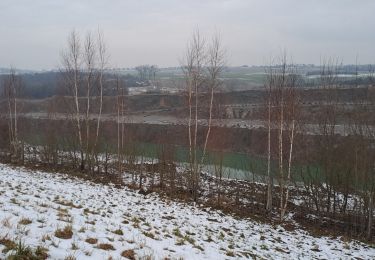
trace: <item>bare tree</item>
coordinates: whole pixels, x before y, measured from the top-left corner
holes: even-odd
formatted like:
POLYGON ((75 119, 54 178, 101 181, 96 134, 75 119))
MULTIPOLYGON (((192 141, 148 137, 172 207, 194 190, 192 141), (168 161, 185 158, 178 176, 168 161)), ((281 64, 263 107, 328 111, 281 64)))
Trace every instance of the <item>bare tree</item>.
POLYGON ((273 180, 271 172, 271 151, 272 147, 271 140, 271 130, 274 126, 277 130, 277 147, 278 169, 278 182, 280 189, 280 220, 284 219, 289 197, 289 186, 291 182, 293 150, 294 144, 297 116, 297 112, 299 100, 297 87, 299 78, 295 67, 289 63, 285 52, 282 54, 279 64, 269 66, 267 73, 266 85, 267 121, 268 136, 267 149, 267 177, 268 181, 266 207, 267 212, 272 210, 272 198, 273 180), (286 144, 290 146, 287 147, 283 146, 286 144), (273 118, 272 114, 276 115, 273 118))
POLYGON ((335 198, 335 176, 337 171, 337 167, 335 167, 335 158, 337 143, 337 124, 339 108, 338 91, 338 74, 340 67, 338 64, 337 59, 330 58, 323 61, 321 68, 319 81, 321 92, 321 96, 319 100, 320 109, 319 114, 318 127, 319 135, 321 139, 319 143, 320 153, 320 163, 322 167, 325 185, 320 188, 327 193, 325 207, 327 212, 331 211, 332 202, 335 198))
POLYGON ((66 50, 62 52, 62 57, 63 73, 65 77, 65 83, 73 99, 73 117, 76 123, 76 133, 78 140, 79 149, 80 155, 80 169, 85 170, 84 151, 83 141, 82 134, 82 128, 80 115, 80 111, 81 113, 79 99, 82 81, 81 77, 82 69, 81 67, 82 63, 82 49, 81 44, 78 33, 73 30, 68 37, 66 50))
POLYGON ((140 65, 134 68, 138 72, 138 76, 141 81, 146 81, 146 80, 155 82, 156 78, 156 74, 158 70, 158 69, 157 65, 140 65))
POLYGON ((116 102, 117 124, 117 154, 118 166, 118 170, 121 174, 122 170, 123 157, 124 145, 124 112, 125 108, 124 97, 125 99, 124 92, 124 85, 122 81, 118 75, 117 74, 116 81, 116 87, 117 93, 116 98, 116 102))
MULTIPOLYGON (((285 192, 284 203, 281 207, 281 219, 283 219, 285 214, 289 197, 289 193, 291 180, 291 176, 293 157, 293 151, 295 140, 295 134, 297 126, 299 119, 298 115, 300 102, 299 91, 300 81, 297 72, 293 66, 289 64, 289 71, 287 77, 288 77, 287 84, 285 100, 285 122, 284 126, 286 130, 289 144, 289 150, 287 162, 287 173, 285 185, 285 192)), ((284 195, 281 193, 281 201, 284 195)))
POLYGON ((188 98, 188 133, 189 155, 189 175, 190 173, 189 183, 190 188, 195 202, 198 196, 199 182, 199 178, 205 159, 207 151, 207 147, 211 131, 212 123, 215 92, 217 92, 221 83, 220 77, 225 65, 225 52, 219 34, 213 36, 210 44, 206 44, 206 40, 202 36, 197 29, 193 34, 186 50, 185 57, 183 61, 182 70, 184 74, 186 90, 188 98), (197 151, 199 149, 198 136, 199 117, 204 108, 208 108, 207 130, 204 136, 203 149, 202 155, 199 159, 197 151), (205 93, 208 95, 208 105, 204 105, 202 98, 205 93))
POLYGON ((92 161, 91 154, 90 139, 91 141, 90 134, 90 114, 91 110, 90 104, 92 93, 92 89, 94 82, 94 73, 96 54, 96 49, 94 44, 94 40, 91 33, 87 32, 84 44, 83 60, 85 67, 84 71, 85 75, 86 95, 86 101, 85 122, 86 132, 85 136, 86 142, 85 153, 86 157, 85 160, 87 164, 90 171, 92 170, 92 161))
POLYGON ((20 148, 18 129, 18 98, 20 94, 21 90, 21 79, 16 73, 15 69, 11 68, 10 72, 3 80, 3 87, 4 95, 7 101, 8 115, 8 125, 9 133, 10 147, 11 157, 13 156, 18 160, 21 154, 20 148))
POLYGON ((105 78, 104 77, 104 73, 106 68, 108 64, 109 56, 107 53, 106 45, 104 39, 103 34, 98 28, 96 43, 98 64, 97 71, 97 81, 99 97, 99 111, 97 119, 95 138, 92 153, 95 153, 96 163, 99 171, 99 165, 97 155, 97 148, 99 137, 101 122, 102 113, 103 107, 103 100, 104 82, 105 78))
POLYGON ((275 79, 273 70, 272 65, 272 63, 270 64, 266 73, 267 73, 266 84, 265 83, 267 101, 266 99, 267 107, 267 189, 266 206, 266 210, 270 212, 272 211, 272 199, 273 181, 273 177, 271 174, 271 130, 272 126, 271 125, 272 96, 274 89, 275 79))
POLYGON ((206 51, 206 45, 205 40, 197 29, 193 34, 192 38, 187 47, 184 63, 182 67, 185 77, 186 85, 188 96, 188 110, 189 108, 188 127, 189 153, 190 189, 192 193, 194 201, 196 201, 198 197, 199 177, 199 162, 197 156, 198 120, 199 99, 199 95, 205 81, 205 75, 206 51))
POLYGON ((76 129, 76 134, 78 141, 78 147, 80 155, 80 169, 85 170, 87 165, 89 171, 93 171, 93 163, 95 159, 99 171, 99 165, 97 153, 97 147, 100 133, 103 105, 104 82, 105 70, 109 59, 102 33, 98 29, 97 38, 95 39, 91 32, 87 32, 83 45, 77 32, 73 30, 68 37, 67 47, 62 53, 61 57, 63 69, 62 70, 64 77, 64 84, 70 96, 67 100, 72 102, 68 103, 72 111, 76 129), (90 130, 91 122, 91 115, 95 109, 98 102, 99 111, 94 132, 90 130), (94 95, 99 95, 94 99, 100 101, 92 103, 94 95), (98 88, 96 92, 95 85, 98 88))
POLYGON ((359 189, 357 188, 357 193, 362 199, 364 207, 366 212, 358 212, 368 219, 366 224, 360 223, 362 226, 366 226, 366 237, 370 240, 373 234, 372 230, 373 228, 374 201, 375 191, 374 157, 375 153, 373 147, 375 136, 375 121, 373 116, 375 105, 374 78, 373 69, 370 65, 368 80, 368 85, 363 88, 365 95, 352 95, 352 105, 354 106, 351 111, 352 115, 351 117, 350 128, 351 138, 354 139, 353 145, 350 147, 350 151, 354 150, 354 162, 352 162, 354 165, 355 187, 362 187, 359 189))
POLYGON ((209 138, 211 130, 212 122, 213 111, 214 95, 218 89, 221 83, 220 78, 219 78, 224 68, 225 64, 225 50, 223 49, 220 37, 217 33, 212 39, 211 43, 208 50, 207 78, 208 90, 210 94, 209 105, 209 116, 207 126, 207 131, 205 139, 201 161, 201 165, 203 165, 205 158, 207 145, 209 138))

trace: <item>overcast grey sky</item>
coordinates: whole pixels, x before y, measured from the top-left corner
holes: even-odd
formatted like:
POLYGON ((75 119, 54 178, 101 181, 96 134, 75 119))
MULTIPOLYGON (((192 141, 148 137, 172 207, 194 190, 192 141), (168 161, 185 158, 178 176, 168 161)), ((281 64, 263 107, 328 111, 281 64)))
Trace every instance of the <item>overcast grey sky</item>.
POLYGON ((0 0, 0 67, 7 67, 11 64, 19 68, 32 69, 53 69, 58 67, 60 50, 64 47, 68 33, 74 28, 83 34, 87 30, 95 30, 99 26, 104 33, 111 57, 111 64, 115 67, 129 67, 145 63, 163 66, 175 66, 182 55, 192 31, 198 26, 204 35, 208 35, 216 30, 221 32, 223 42, 227 49, 229 65, 262 65, 272 55, 278 54, 281 49, 286 49, 296 63, 319 63, 320 57, 329 56, 339 57, 345 63, 354 63, 357 55, 360 63, 375 63, 375 0, 105 0, 0 0))

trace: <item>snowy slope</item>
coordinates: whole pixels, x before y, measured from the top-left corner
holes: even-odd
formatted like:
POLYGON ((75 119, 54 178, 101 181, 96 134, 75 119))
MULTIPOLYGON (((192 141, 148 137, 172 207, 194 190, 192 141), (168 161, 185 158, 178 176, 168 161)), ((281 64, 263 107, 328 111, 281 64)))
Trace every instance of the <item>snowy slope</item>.
MULTIPOLYGON (((282 227, 256 223, 250 220, 239 220, 209 209, 201 209, 191 206, 162 200, 155 195, 142 195, 127 189, 119 189, 109 186, 94 184, 77 179, 72 179, 64 175, 32 171, 21 168, 12 168, 0 163, 0 239, 5 237, 17 241, 22 241, 35 249, 38 245, 48 248, 51 259, 63 259, 69 256, 74 256, 78 259, 120 259, 123 250, 134 250, 137 258, 145 259, 149 256, 158 259, 170 258, 175 259, 229 259, 258 257, 266 259, 339 259, 375 259, 375 249, 358 242, 345 243, 340 240, 326 237, 316 238, 301 230, 295 231, 286 231, 282 227), (73 237, 68 239, 62 239, 55 236, 55 231, 71 224, 73 228, 73 237), (100 249, 100 244, 109 244, 113 246, 113 250, 100 249), (89 238, 93 239, 92 244, 85 241, 89 238), (22 223, 26 218, 30 223, 22 223)), ((0 243, 0 259, 7 256, 1 252, 6 247, 0 243)))

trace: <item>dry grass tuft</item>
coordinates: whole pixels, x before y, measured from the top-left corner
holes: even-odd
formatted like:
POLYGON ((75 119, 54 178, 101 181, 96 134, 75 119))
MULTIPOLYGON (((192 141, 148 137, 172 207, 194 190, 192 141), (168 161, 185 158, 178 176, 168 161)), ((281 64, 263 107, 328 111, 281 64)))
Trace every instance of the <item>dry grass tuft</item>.
POLYGON ((121 229, 117 229, 117 230, 112 231, 112 233, 119 235, 124 235, 123 231, 121 229))
POLYGON ((55 232, 55 236, 62 239, 68 239, 72 238, 73 234, 72 227, 71 225, 68 225, 63 228, 65 229, 57 229, 55 232))
POLYGON ((28 225, 32 223, 32 221, 30 219, 26 218, 22 218, 18 223, 22 225, 28 225))
POLYGON ((96 244, 98 241, 98 239, 94 238, 88 238, 84 241, 90 244, 96 244))
POLYGON ((131 260, 135 260, 135 254, 134 250, 130 249, 128 250, 126 250, 121 253, 121 256, 127 258, 131 260))
POLYGON ((16 248, 17 246, 17 245, 14 241, 9 239, 5 237, 1 238, 0 239, 0 245, 6 246, 5 247, 5 249, 3 249, 3 253, 7 253, 7 252, 16 248))
POLYGON ((112 244, 106 243, 101 243, 103 244, 99 244, 97 247, 100 249, 108 251, 111 250, 115 250, 115 249, 112 244))

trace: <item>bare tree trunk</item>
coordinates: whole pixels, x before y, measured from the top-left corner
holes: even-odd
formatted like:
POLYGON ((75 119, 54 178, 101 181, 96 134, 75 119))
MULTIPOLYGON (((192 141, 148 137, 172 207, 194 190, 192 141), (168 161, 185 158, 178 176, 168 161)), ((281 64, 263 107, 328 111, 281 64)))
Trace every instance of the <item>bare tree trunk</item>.
POLYGON ((197 140, 198 120, 198 85, 196 81, 195 83, 195 118, 194 137, 194 141, 193 146, 194 150, 193 151, 194 171, 194 183, 193 196, 195 202, 197 199, 197 194, 199 177, 197 157, 197 140))
MULTIPOLYGON (((124 119, 125 121, 124 114, 125 107, 124 100, 124 91, 122 87, 122 91, 121 108, 121 148, 123 151, 124 147, 124 140, 125 136, 124 136, 125 134, 124 129, 125 131, 124 126, 124 119)), ((121 159, 122 161, 122 158, 121 159)))
MULTIPOLYGON (((104 84, 103 86, 104 71, 108 61, 108 58, 106 52, 106 48, 102 33, 98 29, 97 38, 98 59, 99 61, 99 76, 98 80, 99 86, 99 112, 97 121, 95 139, 93 147, 94 152, 97 154, 97 147, 99 136, 101 120, 103 104, 103 92, 104 84)), ((99 164, 97 161, 97 166, 99 170, 99 164)))
POLYGON ((280 184, 280 207, 281 213, 280 218, 282 221, 283 217, 282 211, 283 205, 284 195, 284 181, 283 162, 283 140, 284 112, 284 107, 283 103, 284 103, 283 93, 283 89, 281 89, 280 111, 279 132, 279 140, 278 138, 279 146, 279 167, 280 181, 279 186, 280 184))
POLYGON ((368 201, 369 206, 368 207, 369 209, 368 216, 367 235, 367 239, 370 240, 371 240, 372 234, 373 216, 373 192, 371 191, 372 192, 368 192, 369 202, 368 201))
POLYGON ((19 146, 18 139, 18 132, 17 119, 18 121, 17 112, 17 93, 16 86, 13 86, 14 90, 14 138, 15 152, 18 158, 19 154, 18 156, 19 151, 18 146, 19 146))
MULTIPOLYGON (((191 82, 189 82, 188 91, 189 98, 188 102, 189 110, 188 129, 189 147, 189 153, 190 169, 192 172, 193 168, 193 159, 192 148, 193 150, 192 141, 192 135, 191 131, 192 119, 192 87, 191 82)), ((190 173, 193 174, 193 172, 190 173)))
POLYGON ((288 172, 286 184, 286 192, 284 206, 283 204, 281 218, 283 219, 285 215, 286 210, 289 197, 289 186, 291 178, 292 157, 293 151, 294 138, 295 124, 295 119, 293 119, 292 122, 292 126, 290 140, 289 156, 288 161, 288 172))
POLYGON ((213 38, 210 46, 208 52, 208 73, 210 88, 210 98, 209 111, 208 128, 205 139, 202 157, 201 160, 201 165, 203 165, 205 158, 207 146, 211 130, 214 95, 215 90, 219 87, 220 81, 219 83, 219 78, 225 65, 225 50, 222 49, 220 37, 217 33, 213 38))
POLYGON ((9 88, 7 85, 6 88, 7 88, 6 91, 8 92, 7 99, 8 103, 9 117, 9 132, 10 140, 9 138, 10 143, 10 147, 11 155, 14 151, 14 134, 13 121, 13 117, 11 99, 11 89, 9 84, 9 88))
POLYGON ((267 161, 267 174, 268 180, 267 193, 267 197, 266 210, 270 212, 271 210, 272 212, 272 189, 273 183, 271 173, 271 85, 270 87, 268 101, 268 142, 267 161))
POLYGON ((92 82, 92 78, 94 63, 96 52, 95 54, 95 49, 91 33, 87 33, 84 46, 84 60, 86 67, 86 108, 85 127, 86 125, 86 146, 85 153, 87 165, 90 171, 92 170, 91 160, 90 137, 90 118, 89 120, 90 112, 90 106, 92 82))
POLYGON ((117 112, 117 150, 117 157, 118 171, 121 172, 120 153, 120 142, 121 138, 120 133, 120 90, 119 81, 119 77, 117 76, 116 82, 117 96, 116 100, 117 112))
POLYGON ((73 116, 75 123, 76 121, 77 135, 79 144, 80 160, 80 169, 83 170, 85 169, 85 165, 83 148, 82 131, 80 115, 79 96, 80 83, 80 79, 79 75, 81 71, 81 57, 82 55, 81 50, 81 46, 80 42, 79 37, 75 31, 72 31, 69 36, 67 44, 69 45, 66 51, 62 56, 62 60, 65 72, 67 76, 67 87, 71 92, 73 97, 74 107, 74 111, 73 116))
POLYGON ((76 118, 78 134, 79 144, 80 148, 81 162, 80 169, 83 170, 84 170, 85 166, 83 150, 82 134, 81 130, 80 115, 79 103, 78 94, 78 82, 77 73, 78 73, 75 69, 74 76, 74 91, 75 89, 74 97, 76 109, 76 118))
POLYGON ((202 157, 201 160, 201 165, 203 165, 206 153, 207 145, 208 142, 211 129, 212 119, 212 109, 213 105, 214 91, 214 86, 211 86, 210 102, 209 111, 208 129, 206 135, 205 140, 202 157))

